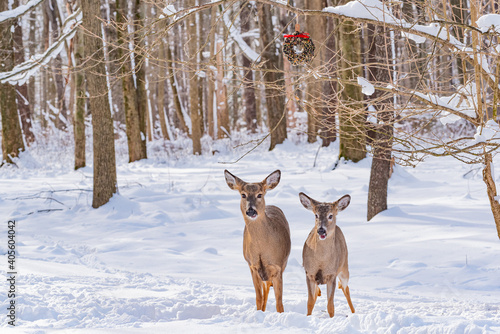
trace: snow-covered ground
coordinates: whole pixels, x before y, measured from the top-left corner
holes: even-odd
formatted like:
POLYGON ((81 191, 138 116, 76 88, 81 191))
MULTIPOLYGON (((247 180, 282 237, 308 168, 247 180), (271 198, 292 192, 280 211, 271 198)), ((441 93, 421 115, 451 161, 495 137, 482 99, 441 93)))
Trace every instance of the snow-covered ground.
POLYGON ((196 157, 189 155, 188 140, 173 147, 157 142, 150 146, 148 160, 128 164, 124 144, 117 148, 119 193, 106 205, 98 209, 91 209, 92 168, 72 171, 72 151, 63 145, 38 145, 20 159, 17 167, 0 168, 0 210, 3 222, 0 229, 0 272, 3 282, 0 286, 1 332, 38 333, 392 333, 500 333, 500 245, 478 166, 467 166, 446 158, 431 158, 414 169, 397 167, 389 184, 389 210, 366 222, 366 204, 371 160, 367 158, 359 163, 341 163, 332 171, 338 152, 335 146, 321 149, 313 166, 319 144, 307 144, 297 140, 289 140, 271 152, 261 146, 235 164, 223 164, 236 160, 252 146, 233 147, 237 142, 204 140, 204 156, 196 157), (280 184, 266 194, 266 203, 279 206, 288 218, 292 237, 292 250, 284 276, 284 314, 276 313, 274 294, 271 290, 267 312, 256 311, 254 291, 249 270, 242 254, 243 219, 239 207, 239 195, 226 186, 223 174, 224 168, 247 181, 260 181, 277 168, 283 172, 280 184), (301 255, 303 244, 314 223, 312 214, 301 206, 298 195, 301 191, 320 201, 334 201, 346 193, 352 196, 351 205, 338 215, 338 224, 344 232, 349 250, 351 294, 356 313, 352 315, 340 289, 335 294, 336 317, 330 319, 326 310, 326 292, 318 299, 312 316, 306 317, 307 293, 301 255), (17 219, 17 317, 15 330, 7 325, 7 219, 17 219))

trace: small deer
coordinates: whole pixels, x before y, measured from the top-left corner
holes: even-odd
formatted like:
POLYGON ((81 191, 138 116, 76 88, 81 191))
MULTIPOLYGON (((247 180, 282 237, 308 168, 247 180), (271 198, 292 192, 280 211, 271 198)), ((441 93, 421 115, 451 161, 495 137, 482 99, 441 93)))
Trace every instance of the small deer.
POLYGON ((315 226, 308 235, 303 248, 303 265, 305 269, 308 292, 307 315, 311 315, 313 309, 318 296, 322 296, 318 284, 327 284, 327 307, 330 317, 334 317, 334 305, 333 301, 337 275, 339 278, 339 288, 343 291, 352 313, 355 312, 350 296, 348 284, 349 277, 348 262, 348 251, 345 239, 341 230, 336 224, 336 217, 338 213, 343 210, 349 205, 351 197, 349 195, 345 195, 335 202, 331 203, 325 203, 319 202, 309 197, 303 193, 298 194, 302 205, 307 209, 312 211, 315 215, 315 226))
POLYGON ((225 170, 225 178, 229 188, 238 191, 241 196, 240 208, 245 222, 243 245, 243 253, 250 269, 256 294, 256 302, 257 310, 265 311, 270 287, 273 286, 275 294, 277 312, 284 312, 282 300, 283 280, 283 275, 291 248, 290 232, 288 223, 281 209, 275 206, 265 204, 264 197, 267 191, 276 187, 280 180, 281 172, 276 170, 260 183, 247 183, 225 170))

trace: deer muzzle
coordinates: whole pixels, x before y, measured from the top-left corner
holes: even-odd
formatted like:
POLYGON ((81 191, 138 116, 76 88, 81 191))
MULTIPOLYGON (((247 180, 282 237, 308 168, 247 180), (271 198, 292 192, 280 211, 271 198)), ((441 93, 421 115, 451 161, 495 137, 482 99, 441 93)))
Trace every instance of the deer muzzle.
POLYGON ((246 211, 246 215, 252 219, 255 219, 257 216, 257 211, 252 207, 251 207, 246 211))
POLYGON ((321 240, 325 240, 327 236, 327 232, 323 227, 319 227, 317 231, 319 239, 321 240))

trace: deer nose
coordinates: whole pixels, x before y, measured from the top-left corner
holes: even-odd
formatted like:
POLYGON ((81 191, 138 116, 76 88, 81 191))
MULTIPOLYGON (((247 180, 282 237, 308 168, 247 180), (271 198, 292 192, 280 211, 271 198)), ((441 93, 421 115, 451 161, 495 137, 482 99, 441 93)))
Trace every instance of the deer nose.
POLYGON ((320 227, 317 231, 317 232, 319 235, 323 235, 326 234, 326 230, 322 227, 320 227))
POLYGON ((255 210, 251 207, 252 208, 250 208, 246 211, 246 215, 252 218, 255 218, 257 215, 257 211, 255 210))

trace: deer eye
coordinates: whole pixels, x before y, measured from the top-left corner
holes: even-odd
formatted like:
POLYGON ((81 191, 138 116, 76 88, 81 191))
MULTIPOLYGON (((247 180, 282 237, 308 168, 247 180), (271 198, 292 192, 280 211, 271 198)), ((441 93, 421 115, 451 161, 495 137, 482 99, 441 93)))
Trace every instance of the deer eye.
POLYGON ((246 194, 241 194, 242 199, 243 198, 246 198, 247 197, 246 194))
POLYGON ((258 198, 262 198, 262 194, 258 194, 257 197, 258 198))
POLYGON ((315 218, 318 219, 319 218, 318 214, 315 214, 315 218))
POLYGON ((334 219, 333 218, 333 216, 331 213, 328 218, 330 220, 334 219))

